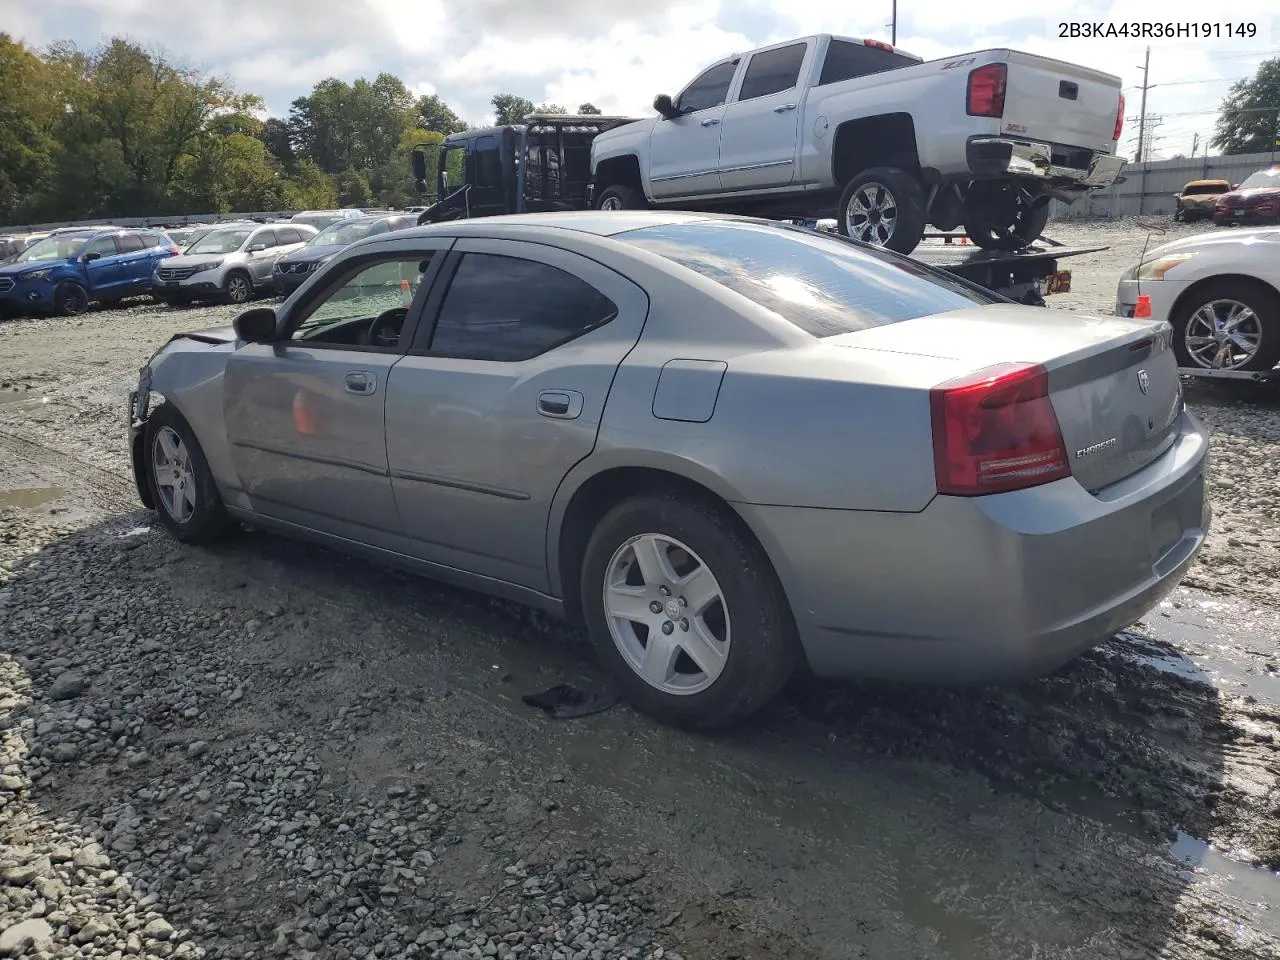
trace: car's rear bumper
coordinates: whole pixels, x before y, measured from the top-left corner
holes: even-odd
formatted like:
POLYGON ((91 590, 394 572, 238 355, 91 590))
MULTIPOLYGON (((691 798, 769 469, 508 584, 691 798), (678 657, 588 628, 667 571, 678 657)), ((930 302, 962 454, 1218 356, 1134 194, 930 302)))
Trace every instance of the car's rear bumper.
POLYGON ((890 513, 737 505, 769 551, 789 599, 811 668, 821 676, 859 676, 918 681, 963 682, 1026 678, 1051 671, 1140 618, 1179 582, 1202 546, 1210 521, 1204 476, 1209 437, 1198 421, 1185 412, 1178 442, 1155 463, 1094 496, 1071 478, 1032 489, 980 498, 938 497, 920 513, 890 513))
POLYGON ((973 137, 967 143, 967 161, 971 172, 979 176, 1008 175, 1036 177, 1061 186, 1086 190, 1107 187, 1116 181, 1125 163, 1124 159, 1113 155, 1097 153, 1093 154, 1087 168, 1055 164, 1052 145, 1044 143, 1027 143, 999 137, 973 137))

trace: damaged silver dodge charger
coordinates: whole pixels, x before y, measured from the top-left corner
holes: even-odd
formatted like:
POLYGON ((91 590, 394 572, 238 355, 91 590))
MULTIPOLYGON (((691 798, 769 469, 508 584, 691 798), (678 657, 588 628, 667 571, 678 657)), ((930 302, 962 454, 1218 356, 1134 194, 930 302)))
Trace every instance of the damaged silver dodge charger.
POLYGON ((150 360, 130 401, 131 449, 140 498, 179 540, 205 543, 246 521, 580 620, 630 701, 661 720, 706 728, 731 722, 764 706, 793 672, 954 682, 1033 676, 1054 669, 1139 618, 1179 581, 1202 545, 1211 519, 1204 490, 1208 435, 1184 406, 1166 324, 1083 316, 1016 305, 914 261, 844 239, 762 220, 662 212, 530 214, 439 224, 361 241, 344 250, 278 307, 245 311, 232 329, 175 337, 150 360))

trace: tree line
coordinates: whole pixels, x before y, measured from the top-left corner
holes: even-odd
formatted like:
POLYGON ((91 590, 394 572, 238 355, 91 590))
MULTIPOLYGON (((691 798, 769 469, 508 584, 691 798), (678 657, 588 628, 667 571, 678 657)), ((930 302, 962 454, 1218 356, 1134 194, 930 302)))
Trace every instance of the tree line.
MULTIPOLYGON (((287 116, 262 119, 264 100, 154 50, 117 36, 89 52, 65 41, 37 51, 0 31, 0 224, 119 217, 180 215, 188 213, 373 206, 402 207, 417 201, 408 154, 418 145, 435 143, 468 127, 437 95, 414 96, 399 78, 383 72, 372 80, 327 78, 292 103, 287 116)), ((534 110, 567 114, 566 108, 503 93, 491 98, 498 123, 513 123, 534 110)), ((591 103, 584 103, 577 113, 601 113, 591 103)))

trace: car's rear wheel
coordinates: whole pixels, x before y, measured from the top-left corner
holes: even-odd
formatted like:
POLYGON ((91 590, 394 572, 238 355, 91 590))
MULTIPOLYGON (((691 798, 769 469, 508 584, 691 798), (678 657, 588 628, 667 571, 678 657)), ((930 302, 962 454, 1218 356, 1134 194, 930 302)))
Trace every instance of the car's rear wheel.
POLYGON ((229 303, 240 305, 247 302, 253 297, 254 289, 252 281, 248 274, 243 271, 236 270, 229 273, 224 282, 224 294, 229 303))
POLYGON ((144 459, 146 478, 159 520, 177 539, 189 543, 207 543, 219 539, 234 529, 235 524, 226 513, 203 451, 192 429, 183 416, 169 404, 160 404, 150 415, 144 437, 144 459))
POLYGON ((646 208, 648 205, 643 193, 633 188, 623 185, 617 185, 606 188, 601 194, 596 206, 599 210, 614 211, 646 208))
POLYGON ((922 240, 926 224, 925 199, 923 190, 916 178, 906 171, 890 167, 877 167, 861 172, 847 183, 840 198, 836 229, 841 235, 901 253, 910 253, 922 240))
POLYGON ((972 184, 967 192, 964 205, 963 222, 966 235, 977 245, 985 249, 1012 251, 1028 246, 1041 236, 1049 220, 1049 199, 1043 196, 1029 198, 1017 184, 979 181, 972 184))
POLYGON ((54 305, 57 313, 64 316, 75 316, 83 314, 88 310, 90 301, 86 287, 74 281, 64 281, 59 283, 54 293, 54 305))
POLYGON ((1173 346, 1179 365, 1190 368, 1247 371, 1271 370, 1280 360, 1280 295, 1260 282, 1246 279, 1215 281, 1193 291, 1177 304, 1170 319, 1173 327, 1173 346))
POLYGON ((612 508, 599 522, 585 550, 581 582, 583 612, 594 647, 628 699, 639 709, 660 721, 702 729, 724 726, 754 713, 774 698, 793 671, 800 651, 789 607, 768 558, 737 517, 724 508, 676 493, 657 492, 633 497, 612 508))

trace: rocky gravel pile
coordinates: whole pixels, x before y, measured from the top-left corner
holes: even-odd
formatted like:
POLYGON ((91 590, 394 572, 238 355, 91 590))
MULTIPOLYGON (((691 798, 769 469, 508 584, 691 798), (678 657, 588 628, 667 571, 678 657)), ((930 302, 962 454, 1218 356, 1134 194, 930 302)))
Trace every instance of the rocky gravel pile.
MULTIPOLYGON (((18 582, 0 586, 0 728, 0 815, 7 836, 0 863, 0 956, 394 958, 591 960, 664 957, 680 960, 655 939, 658 923, 643 864, 533 844, 531 855, 503 860, 503 852, 530 844, 512 797, 466 789, 459 781, 478 760, 464 746, 441 749, 398 772, 386 786, 334 781, 324 755, 386 709, 381 696, 358 693, 321 727, 255 731, 253 703, 276 695, 288 678, 251 667, 252 649, 269 638, 281 610, 178 615, 166 597, 145 585, 146 562, 132 561, 139 539, 115 532, 90 539, 58 539, 66 530, 6 522, 0 540, 6 565, 43 550, 18 582), (137 568, 141 584, 118 579, 94 589, 96 567, 137 568), (476 853, 491 862, 475 876, 476 853), (64 574, 84 572, 75 587, 64 574)), ((555 800, 526 801, 542 817, 557 811, 555 800)))

